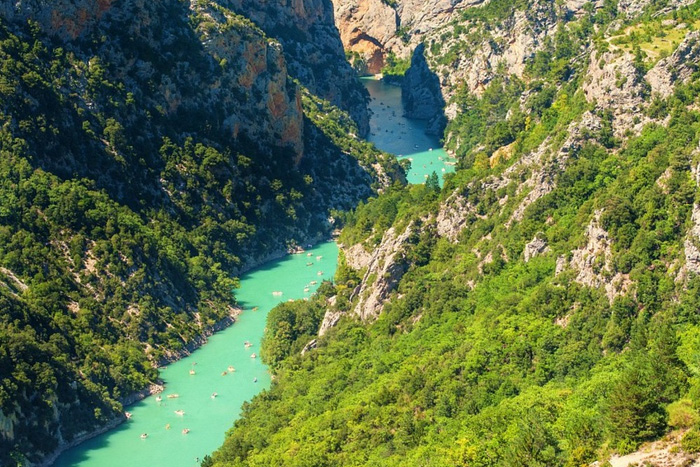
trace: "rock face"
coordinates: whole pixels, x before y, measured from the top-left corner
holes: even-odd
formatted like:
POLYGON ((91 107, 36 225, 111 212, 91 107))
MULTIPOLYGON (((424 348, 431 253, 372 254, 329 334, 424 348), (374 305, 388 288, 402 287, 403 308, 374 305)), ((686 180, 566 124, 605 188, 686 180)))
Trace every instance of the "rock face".
POLYGON ((394 37, 399 26, 400 20, 396 11, 382 0, 354 0, 346 1, 334 0, 335 19, 345 50, 359 53, 367 65, 366 73, 371 74, 379 74, 385 64, 386 46, 394 37))
POLYGON ((410 68, 406 73, 402 85, 402 98, 405 112, 407 117, 428 120, 428 132, 434 134, 442 134, 446 123, 443 113, 444 105, 439 79, 430 69, 425 59, 425 47, 422 43, 416 49, 413 55, 410 68))
POLYGON ((526 245, 523 253, 525 262, 529 262, 533 258, 540 255, 544 254, 549 251, 548 243, 543 239, 536 236, 532 241, 527 244, 526 245))
POLYGON ((222 4, 251 19, 269 36, 279 40, 283 46, 290 74, 313 92, 350 113, 358 125, 361 136, 369 132, 369 117, 366 91, 358 80, 354 71, 346 60, 341 40, 334 21, 333 6, 330 0, 221 0, 222 4))
MULTIPOLYGON (((600 227, 600 218, 601 212, 597 212, 586 229, 587 244, 573 251, 571 259, 567 266, 577 272, 575 280, 583 285, 593 288, 603 288, 611 303, 618 296, 628 294, 632 287, 632 283, 627 275, 619 272, 612 274, 613 268, 611 264, 612 257, 611 242, 608 232, 600 227)), ((566 261, 563 257, 557 261, 557 273, 563 271, 566 266, 566 261)))
MULTIPOLYGON (((696 274, 700 274, 700 204, 694 203, 691 218, 691 226, 687 234, 683 244, 684 248, 685 263, 679 272, 677 280, 685 279, 689 273, 696 274)), ((692 172, 696 185, 700 186, 700 165, 696 164, 692 168, 692 172)), ((695 150, 694 155, 700 154, 700 148, 695 150)))
POLYGON ((383 304, 403 276, 408 267, 403 250, 404 245, 412 233, 412 229, 409 225, 400 235, 392 227, 386 232, 379 247, 374 250, 357 294, 359 298, 353 313, 363 320, 375 319, 383 308, 383 304))
POLYGON ((664 98, 672 94, 674 87, 677 82, 685 82, 698 68, 698 64, 700 60, 700 32, 696 31, 688 34, 684 40, 670 56, 661 60, 647 73, 646 78, 653 92, 664 98))
POLYGON ((583 88, 588 101, 596 104, 598 108, 612 112, 613 116, 613 126, 616 136, 620 136, 631 129, 638 133, 647 121, 639 118, 645 103, 645 98, 648 93, 646 84, 640 71, 634 64, 634 58, 631 53, 622 53, 608 52, 600 54, 595 51, 591 54, 590 65, 583 88))
POLYGON ((375 74, 381 71, 387 54, 391 52, 402 58, 408 58, 413 50, 422 42, 426 34, 445 25, 463 9, 483 4, 486 0, 396 0, 393 7, 382 0, 333 0, 336 21, 345 49, 360 54, 368 64, 368 73, 375 74))

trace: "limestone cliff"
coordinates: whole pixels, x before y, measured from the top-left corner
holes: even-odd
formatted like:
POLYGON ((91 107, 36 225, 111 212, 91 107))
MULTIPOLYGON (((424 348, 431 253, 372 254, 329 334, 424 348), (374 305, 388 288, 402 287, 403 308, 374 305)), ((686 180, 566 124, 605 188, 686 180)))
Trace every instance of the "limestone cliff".
POLYGON ((461 10, 484 3, 484 0, 397 0, 392 5, 382 0, 333 0, 336 22, 344 45, 347 50, 359 53, 368 62, 368 72, 374 74, 379 73, 384 65, 387 54, 391 52, 402 58, 409 58, 412 52, 422 41, 426 34, 445 25, 461 10))
POLYGON ((345 59, 343 48, 333 17, 333 7, 330 0, 285 0, 281 1, 269 0, 258 1, 240 0, 226 0, 221 3, 249 18, 265 31, 268 36, 275 38, 282 43, 289 68, 290 74, 317 95, 326 99, 350 113, 357 123, 361 135, 365 135, 369 130, 369 118, 366 92, 359 82, 355 73, 345 59))

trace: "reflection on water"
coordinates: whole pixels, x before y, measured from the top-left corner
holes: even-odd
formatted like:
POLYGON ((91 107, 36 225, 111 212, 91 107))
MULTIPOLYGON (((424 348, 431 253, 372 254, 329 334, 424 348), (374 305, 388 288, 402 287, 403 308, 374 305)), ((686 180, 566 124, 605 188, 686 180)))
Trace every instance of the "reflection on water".
POLYGON ((170 365, 161 372, 166 388, 159 403, 154 395, 126 409, 133 414, 131 419, 110 432, 86 442, 62 455, 56 466, 128 467, 177 467, 196 466, 204 455, 210 453, 223 443, 225 433, 239 416, 242 403, 251 399, 270 384, 270 376, 259 358, 251 358, 252 354, 258 354, 268 311, 281 301, 309 297, 323 280, 333 278, 337 265, 337 246, 332 242, 319 245, 303 254, 291 255, 269 263, 243 276, 236 296, 244 310, 234 325, 210 338, 208 343, 188 357, 170 365), (178 398, 167 398, 168 394, 177 394, 178 398))
POLYGON ((454 172, 454 159, 450 158, 441 147, 439 138, 425 134, 426 121, 406 118, 403 114, 403 106, 401 98, 401 88, 387 84, 383 81, 372 78, 362 78, 363 83, 370 93, 371 100, 369 105, 372 115, 370 122, 370 132, 368 140, 384 151, 395 154, 399 159, 408 158, 411 162, 411 170, 408 175, 408 182, 413 183, 424 183, 425 179, 433 172, 437 173, 441 179, 444 174, 454 172))

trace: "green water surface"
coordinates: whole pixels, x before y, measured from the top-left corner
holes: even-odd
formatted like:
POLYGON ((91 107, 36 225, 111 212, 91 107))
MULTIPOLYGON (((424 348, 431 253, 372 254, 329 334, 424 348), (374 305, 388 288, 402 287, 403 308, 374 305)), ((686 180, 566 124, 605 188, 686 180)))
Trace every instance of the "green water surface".
POLYGON ((382 80, 371 77, 366 77, 361 80, 369 92, 371 99, 369 106, 372 113, 370 120, 370 133, 367 139, 383 151, 395 154, 400 159, 410 159, 411 167, 407 177, 410 184, 422 184, 432 172, 437 173, 441 181, 445 174, 454 172, 455 159, 451 158, 442 148, 439 138, 425 133, 427 121, 422 120, 405 118, 404 114, 400 87, 387 84, 382 80))
POLYGON ((260 344, 269 310, 282 301, 309 297, 323 280, 332 278, 337 266, 338 250, 335 243, 329 242, 318 245, 302 254, 289 255, 279 260, 273 261, 243 276, 236 297, 244 310, 233 325, 211 337, 209 342, 188 357, 170 365, 160 372, 166 388, 159 403, 154 395, 126 409, 132 414, 131 419, 108 433, 92 439, 63 454, 55 465, 62 467, 72 466, 101 467, 175 467, 196 466, 203 456, 212 452, 223 443, 225 433, 239 416, 242 403, 251 399, 270 384, 270 374, 259 358, 251 358, 251 354, 260 352, 260 344), (179 394, 178 398, 167 398, 167 394, 179 394), (246 349, 246 340, 254 345, 246 349), (235 371, 229 373, 228 366, 234 367, 235 371), (149 435, 144 439, 140 438, 143 432, 149 435), (179 410, 184 411, 184 415, 175 414, 179 410), (181 433, 186 428, 190 430, 188 434, 181 433))

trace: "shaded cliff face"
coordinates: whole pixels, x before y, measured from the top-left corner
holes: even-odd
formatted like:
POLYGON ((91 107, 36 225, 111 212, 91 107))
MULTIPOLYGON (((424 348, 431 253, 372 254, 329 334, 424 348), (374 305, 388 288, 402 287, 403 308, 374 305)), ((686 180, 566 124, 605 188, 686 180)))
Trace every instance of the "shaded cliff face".
MULTIPOLYGON (((209 332, 233 320, 235 274, 285 250, 290 245, 328 236, 330 209, 348 209, 380 187, 402 178, 398 164, 357 138, 357 128, 348 115, 315 95, 294 79, 283 44, 265 34, 254 22, 216 1, 81 0, 35 1, 0 4, 0 376, 0 465, 35 464, 89 433, 124 419, 121 403, 158 380, 154 364, 178 357, 202 343, 209 332)), ((327 83, 342 82, 348 75, 342 69, 336 81, 332 65, 324 68, 327 83)), ((287 13, 310 13, 302 8, 287 13)), ((311 16, 310 22, 329 19, 311 16)))
POLYGON ((260 1, 238 0, 226 0, 221 3, 250 18, 270 36, 278 40, 283 44, 290 74, 317 95, 326 99, 349 113, 357 124, 361 135, 365 135, 369 130, 369 118, 366 92, 357 79, 356 74, 346 61, 342 43, 334 22, 333 7, 330 0, 264 0, 260 1))
POLYGON ((433 73, 425 59, 425 48, 422 43, 415 49, 411 62, 411 66, 407 71, 402 82, 402 99, 406 115, 411 118, 428 120, 427 133, 441 136, 446 124, 443 112, 445 104, 443 99, 439 78, 433 73))

